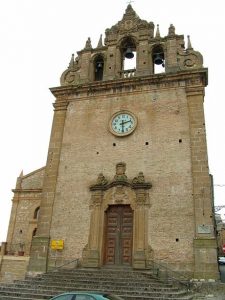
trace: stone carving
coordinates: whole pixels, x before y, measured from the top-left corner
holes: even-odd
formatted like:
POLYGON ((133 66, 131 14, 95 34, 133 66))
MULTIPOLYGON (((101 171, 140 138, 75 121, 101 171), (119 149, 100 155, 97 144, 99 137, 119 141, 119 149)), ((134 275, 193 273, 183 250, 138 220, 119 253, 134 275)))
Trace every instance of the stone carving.
POLYGON ((121 162, 117 164, 116 167, 116 175, 114 176, 114 180, 117 181, 127 181, 127 177, 125 173, 126 169, 126 164, 123 162, 121 162))
POLYGON ((144 205, 148 206, 150 205, 150 201, 148 192, 144 189, 143 189, 139 188, 141 189, 136 189, 136 203, 138 206, 142 206, 144 205))
POLYGON ((134 184, 140 183, 138 184, 142 183, 145 183, 145 179, 143 173, 144 172, 139 172, 138 176, 133 179, 132 182, 134 184))
POLYGON ((97 207, 95 206, 100 206, 102 202, 102 192, 100 191, 96 191, 98 192, 94 192, 91 197, 90 206, 90 208, 97 207))
POLYGON ((84 49, 87 50, 92 49, 91 40, 89 36, 86 42, 85 47, 84 49))
POLYGON ((145 181, 145 180, 143 172, 139 172, 138 176, 133 178, 132 183, 132 188, 135 189, 150 189, 152 187, 151 183, 145 181))
POLYGON ((191 44, 190 37, 191 36, 188 36, 188 40, 187 47, 186 51, 179 51, 178 54, 178 58, 179 64, 181 69, 194 68, 198 68, 203 67, 203 58, 200 52, 194 50, 191 44))
POLYGON ((116 174, 111 182, 110 182, 106 179, 102 173, 99 174, 96 183, 90 186, 90 190, 93 191, 104 191, 114 186, 128 186, 136 190, 141 189, 145 189, 143 190, 149 189, 152 187, 151 183, 145 181, 145 178, 143 172, 139 172, 137 177, 134 177, 132 181, 128 181, 127 175, 125 174, 126 170, 126 163, 122 162, 120 162, 116 164, 116 174))
POLYGON ((125 200, 129 197, 126 194, 123 186, 118 186, 117 188, 116 186, 115 193, 114 192, 113 197, 115 201, 115 203, 119 203, 118 204, 125 202, 123 201, 125 200))
POLYGON ((203 66, 203 61, 202 56, 199 52, 190 50, 192 51, 186 51, 186 53, 179 53, 179 58, 180 66, 182 69, 193 68, 198 68, 203 66))
POLYGON ((129 4, 121 21, 114 25, 110 28, 106 29, 105 33, 106 35, 105 42, 106 46, 108 41, 115 39, 115 35, 121 34, 125 34, 133 32, 137 32, 139 30, 148 30, 150 37, 153 38, 154 29, 154 25, 151 21, 149 24, 146 20, 141 20, 133 9, 131 5, 129 4))
POLYGON ((60 80, 61 85, 70 85, 74 84, 79 83, 79 73, 77 72, 80 68, 79 64, 79 57, 76 57, 75 61, 74 59, 74 55, 73 53, 68 67, 62 74, 60 80))
POLYGON ((101 172, 98 176, 97 181, 97 185, 106 185, 108 182, 105 177, 101 172))
POLYGON ((175 28, 173 24, 170 24, 168 35, 171 36, 175 36, 175 28))
POLYGON ((98 189, 101 189, 102 186, 106 186, 108 183, 107 179, 105 177, 101 172, 98 176, 97 181, 95 184, 90 186, 90 189, 96 189, 94 188, 98 189))

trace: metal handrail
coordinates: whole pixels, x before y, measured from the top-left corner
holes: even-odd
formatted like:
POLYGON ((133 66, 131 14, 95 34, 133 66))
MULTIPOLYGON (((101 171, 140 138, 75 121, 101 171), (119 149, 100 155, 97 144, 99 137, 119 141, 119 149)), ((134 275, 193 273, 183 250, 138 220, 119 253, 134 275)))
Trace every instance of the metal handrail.
POLYGON ((74 259, 59 266, 54 266, 51 270, 51 272, 54 272, 59 271, 57 270, 63 267, 72 263, 76 262, 76 266, 77 268, 80 259, 79 258, 75 258, 77 259, 74 259))
POLYGON ((190 282, 190 278, 186 276, 182 273, 178 271, 175 271, 171 269, 167 266, 160 264, 154 261, 150 262, 152 263, 149 263, 153 265, 149 268, 152 270, 153 270, 153 274, 157 276, 156 277, 164 281, 168 281, 168 280, 176 282, 181 285, 185 285, 188 290, 190 290, 191 283, 190 282), (154 273, 155 271, 156 269, 156 273, 154 273), (163 272, 164 270, 164 274, 163 272))

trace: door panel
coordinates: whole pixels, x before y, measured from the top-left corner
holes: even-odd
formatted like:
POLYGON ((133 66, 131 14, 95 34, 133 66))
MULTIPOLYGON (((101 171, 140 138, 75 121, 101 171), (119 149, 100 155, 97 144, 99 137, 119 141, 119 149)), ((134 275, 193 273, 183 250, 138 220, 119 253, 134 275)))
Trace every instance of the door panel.
POLYGON ((123 264, 127 265, 131 264, 132 258, 132 246, 133 224, 133 213, 131 207, 128 205, 113 205, 108 208, 106 215, 106 224, 105 261, 106 264, 119 265, 123 264))

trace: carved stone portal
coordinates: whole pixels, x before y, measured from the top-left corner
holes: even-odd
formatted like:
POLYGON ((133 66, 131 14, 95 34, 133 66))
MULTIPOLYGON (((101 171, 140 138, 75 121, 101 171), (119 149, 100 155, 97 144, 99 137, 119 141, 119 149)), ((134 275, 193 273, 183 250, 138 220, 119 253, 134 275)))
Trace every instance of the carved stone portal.
POLYGON ((90 188, 91 193, 90 206, 91 213, 89 237, 88 243, 83 250, 83 267, 101 267, 104 263, 104 253, 105 246, 104 234, 105 223, 104 215, 110 205, 129 205, 133 211, 133 222, 134 226, 133 230, 132 263, 133 268, 143 268, 147 267, 149 256, 148 231, 148 212, 150 207, 149 190, 151 188, 151 184, 145 181, 144 174, 139 172, 138 176, 131 180, 129 180, 126 174, 126 165, 123 161, 116 165, 116 174, 111 182, 106 179, 102 173, 100 173, 95 184, 91 185, 90 188))

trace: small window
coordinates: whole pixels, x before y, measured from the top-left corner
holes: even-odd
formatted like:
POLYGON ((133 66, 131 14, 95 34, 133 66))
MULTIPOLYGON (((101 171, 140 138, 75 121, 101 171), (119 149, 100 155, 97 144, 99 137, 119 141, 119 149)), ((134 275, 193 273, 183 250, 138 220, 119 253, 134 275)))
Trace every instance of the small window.
POLYGON ((34 217, 32 218, 37 219, 38 219, 40 207, 37 207, 34 212, 34 217))
POLYGON ((36 228, 33 230, 32 237, 36 236, 37 230, 37 228, 36 228))

